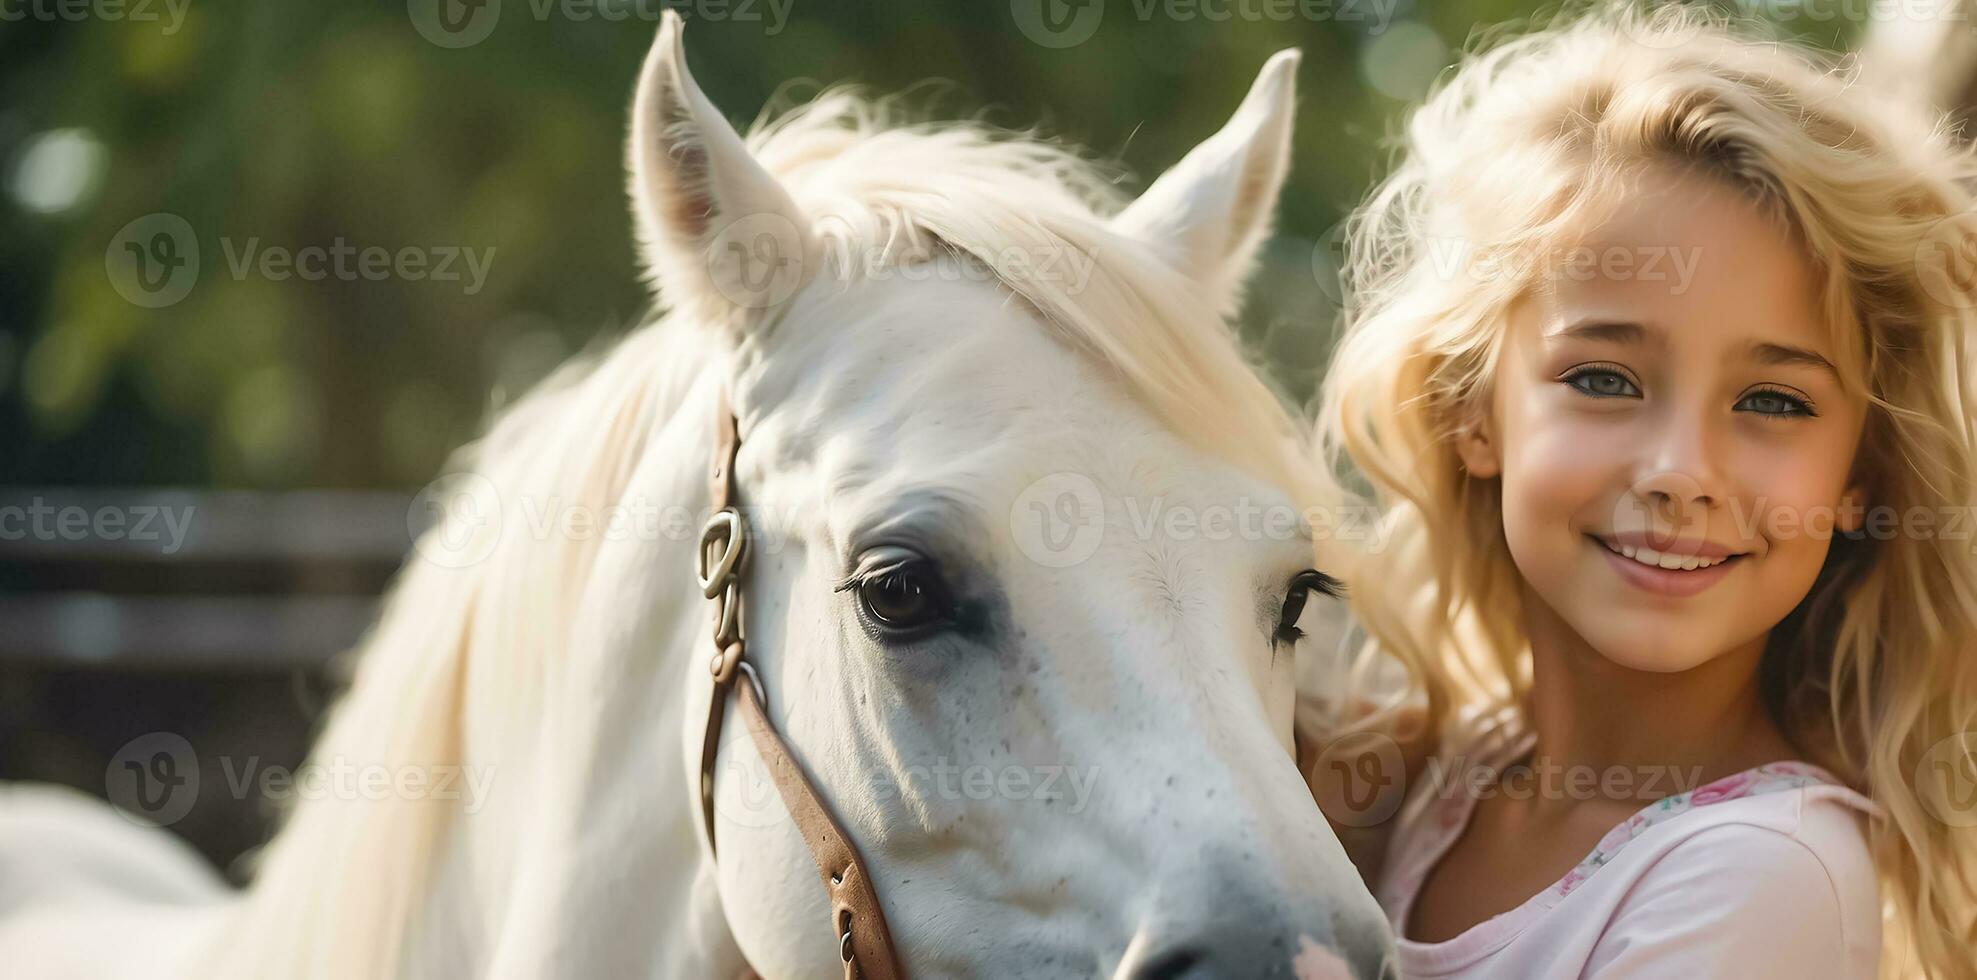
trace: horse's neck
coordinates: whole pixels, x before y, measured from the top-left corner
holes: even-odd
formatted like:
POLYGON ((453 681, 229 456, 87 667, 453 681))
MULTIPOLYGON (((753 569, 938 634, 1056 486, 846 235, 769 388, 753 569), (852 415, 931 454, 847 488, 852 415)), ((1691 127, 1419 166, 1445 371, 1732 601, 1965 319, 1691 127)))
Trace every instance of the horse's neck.
MULTIPOLYGON (((517 542, 465 577, 446 569, 414 568, 395 591, 353 687, 314 754, 315 761, 478 770, 487 777, 485 799, 319 799, 302 802, 265 855, 222 960, 237 976, 692 975, 691 963, 653 963, 655 957, 695 955, 683 946, 654 940, 707 915, 691 908, 700 859, 680 734, 689 719, 681 681, 707 627, 693 580, 694 533, 641 535, 629 542, 592 541, 577 551, 558 533, 542 541, 511 500, 505 500, 517 542), (582 585, 568 581, 580 565, 582 585)), ((691 352, 658 369, 675 376, 658 387, 660 422, 636 438, 638 459, 617 459, 621 473, 586 477, 612 490, 530 489, 532 507, 627 503, 705 509, 712 389, 691 382, 691 352)), ((609 456, 624 433, 547 434, 546 439, 601 439, 592 455, 609 456)), ((617 353, 598 372, 635 373, 635 351, 617 353)), ((622 428, 625 419, 585 418, 591 430, 622 428)), ((657 342, 635 335, 625 346, 657 342)))

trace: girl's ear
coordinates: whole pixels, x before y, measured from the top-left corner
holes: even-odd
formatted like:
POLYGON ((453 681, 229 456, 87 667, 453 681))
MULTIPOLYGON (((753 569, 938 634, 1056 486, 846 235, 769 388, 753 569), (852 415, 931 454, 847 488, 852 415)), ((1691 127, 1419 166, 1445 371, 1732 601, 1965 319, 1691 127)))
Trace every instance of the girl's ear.
POLYGON ((1471 476, 1487 479, 1498 476, 1501 472, 1501 460, 1497 443, 1487 413, 1480 411, 1472 411, 1455 437, 1455 447, 1464 470, 1471 476))

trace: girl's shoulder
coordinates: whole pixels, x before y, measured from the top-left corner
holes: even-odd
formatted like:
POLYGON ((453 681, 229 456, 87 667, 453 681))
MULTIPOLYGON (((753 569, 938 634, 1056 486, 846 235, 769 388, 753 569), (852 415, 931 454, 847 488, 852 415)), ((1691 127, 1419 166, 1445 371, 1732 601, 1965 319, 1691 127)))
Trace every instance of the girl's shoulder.
POLYGON ((1716 969, 1740 957, 1785 957, 1817 972, 1790 975, 1873 977, 1879 960, 1883 928, 1878 877, 1863 819, 1881 809, 1864 796, 1830 778, 1807 779, 1803 763, 1761 766, 1685 793, 1669 810, 1680 818, 1648 823, 1650 829, 1632 831, 1631 841, 1603 859, 1612 866, 1600 873, 1607 881, 1581 879, 1577 885, 1607 893, 1600 901, 1609 924, 1588 959, 1591 970, 1620 969, 1672 929, 1688 937, 1692 955, 1716 969))
MULTIPOLYGON (((1821 768, 1800 762, 1774 762, 1663 796, 1616 825, 1570 872, 1520 905, 1443 944, 1399 943, 1404 961, 1420 976, 1462 976, 1458 963, 1494 971, 1538 954, 1553 967, 1561 955, 1592 972, 1652 967, 1646 975, 1660 975, 1671 955, 1666 936, 1683 935, 1681 959, 1704 975, 1734 975, 1726 970, 1748 966, 1759 975, 1872 977, 1880 946, 1880 906, 1876 873, 1863 820, 1881 808, 1821 768), (1812 970, 1777 974, 1749 957, 1769 955, 1812 970)), ((1461 832, 1475 804, 1464 773, 1489 773, 1522 758, 1534 739, 1511 713, 1487 711, 1452 720, 1430 772, 1410 789, 1396 829, 1394 864, 1382 875, 1377 894, 1397 929, 1402 927, 1425 876, 1461 832)))
MULTIPOLYGON (((1882 807, 1821 767, 1799 761, 1777 761, 1728 775, 1707 784, 1682 784, 1679 771, 1647 775, 1662 775, 1667 793, 1612 829, 1576 871, 1590 873, 1634 839, 1685 814, 1695 813, 1658 837, 1666 846, 1718 826, 1741 825, 1795 838, 1822 855, 1833 855, 1835 862, 1872 864, 1863 821, 1884 814, 1882 807)), ((1407 790, 1398 818, 1397 835, 1422 844, 1460 828, 1472 808, 1472 783, 1488 783, 1531 750, 1536 739, 1513 706, 1473 710, 1452 716, 1427 767, 1407 790)))
POLYGON ((1880 806, 1821 768, 1804 762, 1782 761, 1754 767, 1666 797, 1649 804, 1611 831, 1585 862, 1597 866, 1656 827, 1667 825, 1650 851, 1671 854, 1700 837, 1714 842, 1733 837, 1748 841, 1752 836, 1788 840, 1824 866, 1837 868, 1849 879, 1864 868, 1871 882, 1873 864, 1864 821, 1883 811, 1880 806))

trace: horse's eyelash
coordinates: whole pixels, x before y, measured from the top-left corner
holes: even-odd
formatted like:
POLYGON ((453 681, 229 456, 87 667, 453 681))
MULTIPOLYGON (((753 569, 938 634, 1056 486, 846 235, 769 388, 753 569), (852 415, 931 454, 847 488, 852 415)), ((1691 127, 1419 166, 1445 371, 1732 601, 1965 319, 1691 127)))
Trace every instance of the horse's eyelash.
POLYGON ((859 588, 884 575, 898 570, 910 565, 912 561, 894 561, 873 567, 861 567, 854 570, 833 589, 834 592, 843 592, 859 588))
POLYGON ((856 569, 835 587, 831 589, 832 593, 847 593, 875 579, 879 576, 869 569, 856 569))

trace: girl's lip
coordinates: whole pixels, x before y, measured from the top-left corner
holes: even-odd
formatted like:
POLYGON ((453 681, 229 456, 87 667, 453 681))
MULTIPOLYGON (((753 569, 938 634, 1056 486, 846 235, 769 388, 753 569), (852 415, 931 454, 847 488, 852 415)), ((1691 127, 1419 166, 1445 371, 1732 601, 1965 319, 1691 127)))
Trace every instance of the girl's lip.
POLYGON ((1623 579, 1636 587, 1653 594, 1678 598, 1694 596, 1720 581, 1744 556, 1734 556, 1709 567, 1690 570, 1668 569, 1646 565, 1615 552, 1597 537, 1588 535, 1589 540, 1608 560, 1623 579))

